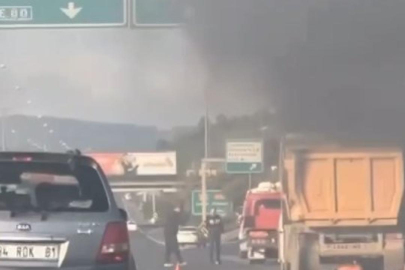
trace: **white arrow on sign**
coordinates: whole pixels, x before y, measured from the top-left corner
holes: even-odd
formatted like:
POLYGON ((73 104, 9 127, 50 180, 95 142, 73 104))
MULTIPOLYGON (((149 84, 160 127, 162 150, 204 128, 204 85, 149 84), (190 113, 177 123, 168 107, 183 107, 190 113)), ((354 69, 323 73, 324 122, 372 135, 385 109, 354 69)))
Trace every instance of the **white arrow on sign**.
POLYGON ((82 7, 75 7, 75 3, 73 2, 69 2, 67 8, 61 8, 61 11, 71 19, 73 19, 79 14, 82 9, 82 7))
POLYGON ((250 170, 251 171, 252 171, 257 168, 257 164, 255 163, 251 165, 250 170))

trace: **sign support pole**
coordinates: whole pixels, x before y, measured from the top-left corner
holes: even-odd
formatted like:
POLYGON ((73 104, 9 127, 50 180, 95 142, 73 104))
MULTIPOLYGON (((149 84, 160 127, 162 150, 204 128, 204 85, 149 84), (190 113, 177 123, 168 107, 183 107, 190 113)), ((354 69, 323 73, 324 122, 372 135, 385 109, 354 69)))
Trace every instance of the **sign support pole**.
POLYGON ((155 216, 157 212, 156 205, 156 195, 154 192, 152 195, 152 202, 153 216, 155 216))
POLYGON ((206 220, 207 214, 207 181, 206 176, 207 178, 206 165, 206 161, 204 160, 202 160, 201 167, 201 193, 202 211, 202 222, 204 225, 206 220))
POLYGON ((280 139, 279 147, 278 178, 279 182, 280 182, 282 194, 283 197, 281 201, 281 214, 279 222, 279 229, 278 227, 279 235, 279 253, 278 258, 280 262, 280 263, 285 264, 286 260, 285 256, 286 252, 285 248, 286 248, 285 242, 286 240, 286 235, 284 229, 284 225, 286 218, 287 220, 286 205, 286 197, 284 196, 285 192, 284 179, 284 169, 285 147, 285 138, 283 135, 280 139))
POLYGON ((249 190, 252 189, 252 175, 250 172, 249 177, 249 190))
POLYGON ((6 136, 6 131, 7 119, 8 115, 7 114, 7 110, 5 109, 1 109, 1 135, 2 151, 6 151, 7 148, 6 143, 7 143, 6 136))

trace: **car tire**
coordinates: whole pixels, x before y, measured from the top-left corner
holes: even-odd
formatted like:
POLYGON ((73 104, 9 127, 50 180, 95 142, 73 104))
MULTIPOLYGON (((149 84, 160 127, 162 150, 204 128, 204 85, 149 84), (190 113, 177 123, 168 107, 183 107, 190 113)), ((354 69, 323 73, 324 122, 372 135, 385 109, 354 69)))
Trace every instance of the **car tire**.
POLYGON ((239 251, 239 258, 243 259, 247 259, 247 251, 239 251))

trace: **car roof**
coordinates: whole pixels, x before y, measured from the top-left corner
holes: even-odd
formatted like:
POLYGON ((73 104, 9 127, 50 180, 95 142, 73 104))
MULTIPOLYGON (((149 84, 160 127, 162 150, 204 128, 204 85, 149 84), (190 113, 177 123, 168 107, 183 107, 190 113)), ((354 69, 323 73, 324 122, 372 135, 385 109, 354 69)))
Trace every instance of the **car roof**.
POLYGON ((80 161, 78 162, 84 163, 91 166, 97 165, 97 162, 92 158, 88 156, 81 155, 80 153, 71 151, 73 152, 64 153, 32 152, 0 152, 0 162, 26 162, 30 161, 30 162, 53 163, 64 163, 69 164, 73 160, 80 161), (26 160, 28 158, 31 160, 26 160))

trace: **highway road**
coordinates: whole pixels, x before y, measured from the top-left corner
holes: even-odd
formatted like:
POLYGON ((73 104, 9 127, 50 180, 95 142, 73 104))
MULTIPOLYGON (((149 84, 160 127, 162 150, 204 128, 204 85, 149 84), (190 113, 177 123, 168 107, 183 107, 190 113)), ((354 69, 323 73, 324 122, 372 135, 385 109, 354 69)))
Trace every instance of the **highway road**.
MULTIPOLYGON (((187 248, 182 250, 182 255, 187 262, 187 266, 182 267, 182 270, 280 270, 279 266, 276 261, 268 261, 264 264, 258 264, 250 265, 247 260, 240 259, 238 256, 238 245, 235 243, 228 243, 223 245, 222 265, 213 265, 209 262, 208 253, 208 248, 204 249, 194 248, 187 248)), ((138 270, 174 270, 174 268, 163 268, 164 258, 164 246, 160 239, 155 239, 154 236, 150 236, 146 231, 131 233, 131 248, 137 264, 138 270)), ((336 266, 329 265, 323 266, 322 270, 332 270, 336 269, 336 266)))
MULTIPOLYGON (((269 261, 262 265, 249 265, 247 260, 243 260, 238 257, 238 245, 235 243, 225 243, 223 247, 222 265, 212 265, 209 261, 208 252, 208 248, 204 249, 186 247, 186 249, 182 250, 182 254, 188 266, 183 267, 184 270, 209 270, 213 269, 218 270, 278 270, 279 268, 278 263, 269 261)), ((165 270, 163 269, 173 270, 170 268, 163 268, 164 258, 164 246, 162 233, 161 229, 153 228, 147 229, 143 228, 136 232, 131 232, 131 247, 139 270, 165 270)), ((118 200, 119 205, 123 206, 127 211, 131 220, 140 221, 141 217, 138 209, 133 203, 127 202, 124 200, 118 200)))
MULTIPOLYGON (((263 265, 249 265, 247 261, 237 257, 238 251, 237 253, 238 246, 234 243, 232 244, 225 244, 223 248, 222 265, 219 266, 210 264, 208 256, 208 249, 189 248, 182 251, 182 255, 187 262, 187 266, 181 268, 185 270, 209 270, 213 269, 218 270, 274 270, 279 269, 278 264, 270 261, 263 265)), ((164 258, 164 246, 158 241, 156 241, 148 236, 147 233, 137 232, 131 234, 131 246, 139 270, 157 270, 172 269, 172 268, 163 268, 164 258)))
MULTIPOLYGON (((182 254, 187 264, 182 270, 268 270, 279 270, 280 268, 276 261, 268 261, 264 264, 258 264, 250 265, 247 260, 240 259, 238 256, 238 244, 234 242, 232 243, 224 243, 222 249, 222 265, 212 265, 209 261, 208 252, 208 248, 204 249, 188 247, 182 250, 182 254)), ((131 239, 131 248, 139 270, 174 270, 174 268, 164 268, 164 246, 162 228, 140 228, 139 231, 130 233, 131 239)), ((135 204, 121 200, 117 200, 118 204, 126 209, 130 219, 138 222, 142 219, 141 214, 135 204)), ((324 266, 321 270, 334 270, 335 266, 324 266)))

